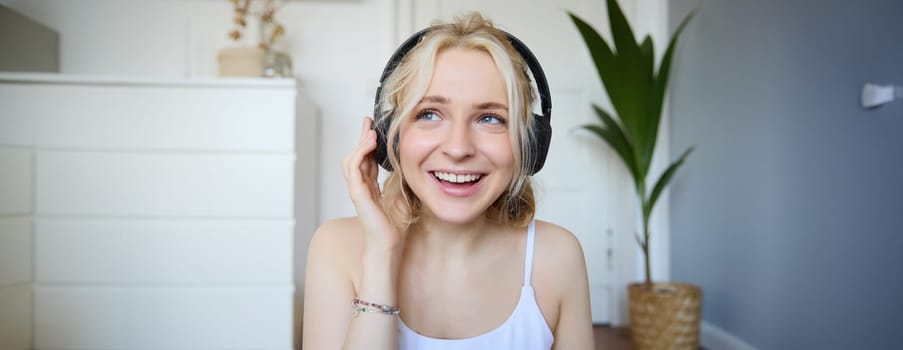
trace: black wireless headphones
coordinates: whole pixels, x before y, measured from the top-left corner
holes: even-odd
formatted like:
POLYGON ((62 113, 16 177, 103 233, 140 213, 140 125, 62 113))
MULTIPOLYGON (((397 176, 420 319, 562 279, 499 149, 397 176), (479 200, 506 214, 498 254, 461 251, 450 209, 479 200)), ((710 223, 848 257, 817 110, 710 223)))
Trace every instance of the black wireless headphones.
MULTIPOLYGON (((535 123, 532 141, 529 146, 534 150, 535 157, 530 171, 530 175, 537 173, 544 165, 550 145, 552 130, 550 122, 551 114, 551 97, 547 80, 543 71, 537 59, 524 43, 509 33, 502 31, 510 43, 521 56, 530 70, 536 83, 541 103, 541 115, 533 114, 535 123)), ((392 172, 392 166, 388 160, 387 131, 389 116, 383 116, 379 110, 383 82, 391 75, 402 60, 420 41, 426 34, 435 29, 447 26, 446 25, 428 27, 416 33, 402 43, 389 60, 380 78, 375 100, 374 121, 374 128, 377 133, 377 146, 374 153, 377 163, 387 170, 392 172)))

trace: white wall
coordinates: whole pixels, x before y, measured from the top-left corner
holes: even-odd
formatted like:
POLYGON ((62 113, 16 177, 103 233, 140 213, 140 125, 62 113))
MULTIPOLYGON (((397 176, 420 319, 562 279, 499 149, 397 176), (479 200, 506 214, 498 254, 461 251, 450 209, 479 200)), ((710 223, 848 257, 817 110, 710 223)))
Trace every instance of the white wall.
MULTIPOLYGON (((321 121, 317 127, 320 140, 320 156, 318 164, 310 165, 319 168, 319 221, 355 214, 348 200, 340 167, 341 157, 352 148, 359 130, 361 118, 372 113, 372 102, 377 80, 385 60, 394 48, 396 40, 395 27, 396 0, 362 0, 342 2, 286 1, 276 16, 287 28, 288 34, 280 44, 293 58, 295 76, 301 81, 300 90, 309 95, 320 110, 321 121)), ((175 0, 163 1, 141 0, 120 1, 104 0, 0 0, 4 4, 60 31, 61 69, 62 73, 131 75, 161 77, 210 77, 216 74, 216 52, 219 48, 233 45, 226 36, 231 24, 231 5, 228 1, 200 0, 175 0)))

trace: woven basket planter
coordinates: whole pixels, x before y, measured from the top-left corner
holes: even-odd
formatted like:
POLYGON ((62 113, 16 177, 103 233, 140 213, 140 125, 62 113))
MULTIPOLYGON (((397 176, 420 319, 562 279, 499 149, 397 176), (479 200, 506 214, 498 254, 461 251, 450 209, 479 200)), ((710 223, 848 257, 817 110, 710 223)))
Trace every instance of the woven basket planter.
POLYGON ((702 291, 699 287, 687 284, 670 282, 668 283, 652 283, 651 286, 644 283, 635 283, 628 286, 630 324, 631 340, 635 348, 639 350, 699 350, 700 319, 702 291))

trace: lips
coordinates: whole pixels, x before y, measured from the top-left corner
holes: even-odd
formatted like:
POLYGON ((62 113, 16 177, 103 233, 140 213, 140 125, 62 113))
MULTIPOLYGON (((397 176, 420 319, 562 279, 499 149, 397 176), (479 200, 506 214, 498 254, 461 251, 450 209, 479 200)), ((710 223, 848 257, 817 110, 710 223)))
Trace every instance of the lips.
POLYGON ((485 178, 486 174, 473 172, 460 172, 438 171, 429 172, 436 181, 441 191, 447 195, 455 197, 466 197, 476 192, 480 188, 481 180, 485 178))
POLYGON ((478 173, 464 174, 458 174, 447 172, 441 172, 437 171, 432 173, 432 175, 441 181, 459 184, 479 181, 479 180, 483 175, 478 173))

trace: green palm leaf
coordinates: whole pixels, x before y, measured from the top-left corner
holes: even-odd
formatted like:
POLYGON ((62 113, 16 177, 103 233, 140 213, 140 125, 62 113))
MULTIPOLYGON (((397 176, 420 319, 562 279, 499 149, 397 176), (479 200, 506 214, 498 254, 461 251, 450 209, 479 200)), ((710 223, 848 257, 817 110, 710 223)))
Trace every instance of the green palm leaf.
POLYGON ((608 93, 613 106, 634 144, 637 151, 641 174, 645 174, 648 167, 643 163, 649 163, 641 157, 647 152, 645 143, 647 126, 645 111, 647 105, 645 101, 652 86, 651 75, 645 75, 644 62, 639 45, 635 41, 635 36, 624 14, 615 0, 607 0, 609 21, 616 50, 614 59, 614 63, 619 73, 615 84, 604 84, 608 93))
POLYGON ((660 195, 668 184, 676 171, 683 163, 687 157, 694 149, 694 147, 690 147, 684 152, 680 158, 669 166, 662 174, 654 186, 649 198, 646 202, 643 208, 644 216, 649 217, 660 195))
POLYGON ((593 132, 609 144, 615 151, 622 160, 634 178, 637 176, 637 170, 633 155, 634 153, 633 147, 623 132, 620 126, 612 116, 598 106, 593 104, 595 112, 602 122, 602 125, 583 125, 582 128, 593 132))
POLYGON ((642 75, 647 76, 653 76, 654 72, 654 44, 650 35, 646 35, 640 47, 641 51, 642 63, 641 65, 644 71, 642 75))
POLYGON ((642 155, 651 160, 653 151, 657 140, 657 131, 659 127, 661 114, 665 97, 667 86, 669 80, 670 70, 673 58, 673 53, 680 35, 690 20, 696 13, 692 11, 681 23, 676 29, 664 54, 658 74, 654 79, 654 87, 649 100, 650 104, 649 115, 651 122, 649 123, 650 141, 649 147, 645 150, 649 153, 642 155))

